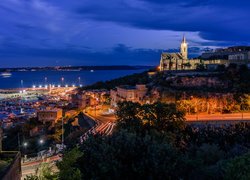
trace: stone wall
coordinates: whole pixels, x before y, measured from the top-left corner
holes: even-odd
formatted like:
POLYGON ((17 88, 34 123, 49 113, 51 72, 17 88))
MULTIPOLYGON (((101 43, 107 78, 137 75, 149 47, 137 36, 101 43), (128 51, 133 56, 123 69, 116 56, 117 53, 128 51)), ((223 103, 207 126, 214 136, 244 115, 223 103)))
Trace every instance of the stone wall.
POLYGON ((219 78, 215 77, 178 77, 173 80, 172 86, 177 87, 208 87, 213 88, 220 87, 227 88, 228 86, 228 82, 222 81, 219 78))

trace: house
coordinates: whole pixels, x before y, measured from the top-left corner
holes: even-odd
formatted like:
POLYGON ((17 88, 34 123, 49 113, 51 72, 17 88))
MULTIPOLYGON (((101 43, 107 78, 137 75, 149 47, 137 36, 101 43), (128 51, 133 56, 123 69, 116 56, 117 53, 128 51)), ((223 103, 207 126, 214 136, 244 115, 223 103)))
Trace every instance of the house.
POLYGON ((125 86, 120 86, 113 90, 112 89, 110 93, 111 95, 111 106, 116 107, 118 102, 125 101, 129 101, 143 103, 145 100, 146 95, 148 91, 148 87, 147 89, 146 85, 141 85, 131 86, 123 85, 125 86))
POLYGON ((38 120, 44 123, 45 124, 46 122, 50 122, 55 123, 60 119, 62 118, 62 109, 58 108, 54 108, 52 109, 48 108, 48 109, 38 111, 37 114, 38 120))

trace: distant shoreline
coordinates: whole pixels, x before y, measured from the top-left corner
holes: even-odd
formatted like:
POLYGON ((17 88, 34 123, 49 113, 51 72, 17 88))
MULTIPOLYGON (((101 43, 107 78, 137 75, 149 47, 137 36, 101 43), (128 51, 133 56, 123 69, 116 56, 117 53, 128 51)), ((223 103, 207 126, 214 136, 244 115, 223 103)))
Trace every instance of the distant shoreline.
POLYGON ((93 69, 89 70, 83 69, 79 70, 73 69, 58 69, 60 70, 50 69, 28 70, 18 69, 20 70, 15 69, 11 71, 0 72, 0 89, 8 89, 42 87, 48 86, 50 84, 56 87, 61 86, 61 87, 65 86, 72 87, 70 86, 80 87, 87 86, 93 84, 97 82, 110 80, 125 76, 136 73, 139 73, 149 69, 150 68, 136 69, 120 69, 104 70, 100 68, 99 69, 93 69))
POLYGON ((154 66, 127 66, 123 65, 125 66, 67 66, 49 67, 29 67, 11 68, 0 68, 0 72, 11 72, 34 71, 89 71, 94 70, 92 71, 105 70, 131 70, 148 69, 156 67, 154 66))

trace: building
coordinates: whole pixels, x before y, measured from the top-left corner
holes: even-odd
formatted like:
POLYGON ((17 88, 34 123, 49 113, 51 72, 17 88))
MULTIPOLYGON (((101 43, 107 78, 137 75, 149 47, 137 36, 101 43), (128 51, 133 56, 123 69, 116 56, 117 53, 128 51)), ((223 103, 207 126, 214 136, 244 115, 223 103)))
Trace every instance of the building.
POLYGON ((99 105, 104 104, 106 103, 107 99, 109 96, 109 91, 105 90, 90 90, 88 91, 84 91, 79 94, 73 94, 71 100, 73 105, 78 108, 81 109, 83 109, 91 106, 95 106, 99 105))
POLYGON ((207 70, 211 70, 212 71, 217 69, 219 65, 223 65, 227 66, 229 65, 229 61, 224 59, 213 59, 211 60, 203 60, 202 62, 207 70))
POLYGON ((245 64, 250 64, 250 50, 248 51, 235 53, 228 56, 228 60, 230 64, 231 63, 242 65, 245 64))
POLYGON ((127 101, 129 101, 143 103, 145 100, 146 95, 148 91, 148 87, 147 89, 146 85, 141 85, 131 86, 123 85, 125 86, 120 86, 113 90, 112 89, 110 93, 111 97, 111 106, 116 107, 118 102, 127 101))
POLYGON ((188 59, 188 44, 185 37, 184 35, 180 46, 180 52, 178 53, 167 53, 165 52, 161 54, 160 67, 160 71, 175 70, 190 70, 195 69, 198 64, 201 64, 201 60, 199 59, 188 59))
POLYGON ((65 112, 65 117, 72 117, 77 115, 77 111, 75 110, 70 110, 65 112))
POLYGON ((187 44, 185 36, 184 35, 180 48, 180 53, 162 53, 161 56, 160 65, 160 69, 161 71, 170 70, 180 70, 185 69, 186 66, 184 65, 188 63, 188 44, 187 44))
MULTIPOLYGON (((236 47, 223 48, 217 49, 202 53, 201 58, 206 64, 211 64, 210 61, 216 61, 214 60, 221 61, 219 64, 223 64, 226 66, 227 66, 232 63, 242 65, 242 64, 246 64, 246 65, 250 63, 250 47, 248 46, 234 46, 236 47)), ((216 64, 218 64, 217 62, 216 64)))
POLYGON ((244 54, 245 58, 244 56, 244 59, 248 58, 245 55, 248 53, 250 52, 250 47, 248 46, 236 46, 232 47, 224 48, 220 48, 213 50, 207 51, 203 53, 202 52, 201 59, 205 60, 218 59, 223 59, 228 60, 230 55, 243 54, 244 54))
POLYGON ((180 48, 180 52, 178 53, 165 53, 165 52, 161 54, 160 67, 160 71, 177 70, 192 70, 197 68, 197 65, 204 65, 205 68, 209 70, 213 70, 217 69, 219 65, 223 65, 227 66, 232 63, 240 65, 250 65, 250 47, 246 46, 238 46, 226 48, 223 48, 207 51, 203 53, 202 54, 199 59, 188 59, 188 44, 186 41, 186 39, 184 35, 180 48))
POLYGON ((74 107, 77 107, 79 109, 83 109, 87 107, 88 105, 89 107, 90 101, 90 96, 86 95, 88 94, 82 93, 80 94, 76 93, 78 94, 73 94, 71 98, 71 101, 74 107))
POLYGON ((52 109, 47 109, 38 111, 37 114, 38 120, 44 123, 45 124, 46 122, 50 122, 55 123, 60 119, 62 118, 62 109, 56 108, 52 109))

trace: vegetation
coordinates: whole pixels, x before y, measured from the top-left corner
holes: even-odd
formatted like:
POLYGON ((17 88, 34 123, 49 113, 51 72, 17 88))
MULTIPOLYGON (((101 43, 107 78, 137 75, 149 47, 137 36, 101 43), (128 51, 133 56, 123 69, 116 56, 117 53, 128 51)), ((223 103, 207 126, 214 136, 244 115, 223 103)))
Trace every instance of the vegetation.
POLYGON ((90 138, 80 147, 80 151, 75 149, 66 154, 61 163, 58 167, 61 175, 60 178, 65 179, 70 174, 77 179, 249 179, 250 173, 249 153, 250 141, 250 125, 246 123, 225 126, 221 127, 207 126, 190 126, 185 123, 184 112, 172 104, 157 103, 150 105, 142 105, 130 102, 123 102, 118 105, 117 116, 118 120, 116 128, 112 135, 106 136, 96 135, 90 138))
POLYGON ((13 161, 13 159, 11 158, 8 159, 6 158, 4 159, 0 159, 0 173, 7 167, 10 165, 11 161, 13 161))
POLYGON ((83 155, 82 151, 81 153, 78 148, 75 148, 68 152, 64 155, 64 159, 63 161, 58 163, 57 165, 60 170, 59 175, 59 179, 63 180, 67 180, 69 179, 73 180, 77 180, 81 179, 82 176, 80 171, 78 167, 77 168, 76 163, 78 159, 79 158, 83 155))
POLYGON ((150 82, 150 79, 147 74, 147 71, 146 71, 142 73, 138 73, 131 75, 126 76, 112 80, 103 82, 103 81, 98 82, 92 85, 81 88, 80 90, 98 89, 107 89, 109 90, 115 88, 116 86, 123 85, 131 85, 142 84, 146 84, 150 82))
POLYGON ((27 177, 23 179, 26 180, 54 180, 58 179, 58 177, 57 173, 52 172, 51 170, 53 167, 53 166, 47 163, 42 163, 36 171, 36 174, 27 176, 27 177))

